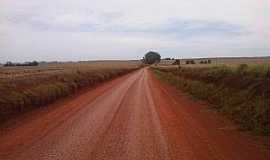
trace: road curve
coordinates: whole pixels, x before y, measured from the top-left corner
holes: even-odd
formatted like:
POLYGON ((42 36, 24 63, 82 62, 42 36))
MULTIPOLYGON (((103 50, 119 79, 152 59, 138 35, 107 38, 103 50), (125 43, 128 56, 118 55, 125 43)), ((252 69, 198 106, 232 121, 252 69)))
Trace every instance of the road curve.
POLYGON ((0 139, 0 159, 3 160, 57 160, 61 159, 66 160, 93 160, 97 159, 134 160, 180 160, 178 159, 191 160, 195 159, 202 160, 267 160, 269 157, 267 152, 259 140, 233 129, 233 124, 213 113, 206 110, 207 107, 200 103, 190 100, 190 98, 161 83, 153 76, 151 72, 145 68, 130 74, 126 75, 84 92, 79 95, 58 102, 49 106, 41 111, 36 111, 27 114, 15 120, 11 126, 1 130, 0 139))

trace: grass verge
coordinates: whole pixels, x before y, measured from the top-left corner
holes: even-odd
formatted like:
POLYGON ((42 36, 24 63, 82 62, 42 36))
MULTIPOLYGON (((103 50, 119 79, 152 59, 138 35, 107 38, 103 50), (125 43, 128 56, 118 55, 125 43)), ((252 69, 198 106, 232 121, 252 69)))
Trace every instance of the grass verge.
MULTIPOLYGON (((71 67, 69 68, 65 67, 57 72, 53 71, 48 72, 49 70, 47 67, 43 68, 46 71, 38 71, 41 69, 32 69, 36 72, 33 74, 26 74, 25 76, 21 73, 27 71, 24 67, 15 73, 20 73, 20 76, 16 76, 15 78, 9 77, 5 77, 0 80, 0 122, 4 122, 12 116, 29 110, 49 104, 62 97, 65 97, 74 93, 84 87, 94 86, 95 85, 111 79, 138 69, 138 66, 114 67, 109 66, 96 68, 86 66, 78 65, 77 68, 71 67)), ((12 75, 16 75, 14 72, 12 75)))
POLYGON ((270 136, 270 89, 268 76, 269 76, 267 72, 260 70, 254 71, 254 69, 246 68, 246 66, 240 66, 237 68, 224 67, 206 68, 190 68, 170 69, 152 68, 154 72, 159 79, 177 87, 183 91, 188 93, 199 99, 208 101, 216 109, 228 116, 240 125, 243 129, 252 130, 265 135, 270 136))

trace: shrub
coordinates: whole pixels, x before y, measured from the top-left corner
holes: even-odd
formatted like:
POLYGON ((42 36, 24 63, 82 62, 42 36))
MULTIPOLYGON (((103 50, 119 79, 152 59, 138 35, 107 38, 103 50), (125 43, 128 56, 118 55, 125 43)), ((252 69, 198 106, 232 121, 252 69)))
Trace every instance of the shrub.
POLYGON ((181 60, 177 59, 171 64, 174 65, 180 65, 180 61, 181 60))
POLYGON ((186 64, 196 64, 194 60, 188 60, 187 59, 186 64))
POLYGON ((236 70, 237 72, 237 74, 242 75, 246 75, 248 67, 248 65, 246 64, 242 64, 238 66, 236 70))

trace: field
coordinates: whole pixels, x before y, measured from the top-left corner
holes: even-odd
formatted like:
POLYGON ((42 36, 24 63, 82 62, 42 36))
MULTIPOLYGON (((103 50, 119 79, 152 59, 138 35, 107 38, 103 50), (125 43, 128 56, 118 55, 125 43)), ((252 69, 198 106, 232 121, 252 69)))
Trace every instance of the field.
POLYGON ((203 66, 194 64, 192 68, 191 65, 185 65, 179 68, 171 65, 154 67, 154 71, 159 78, 175 86, 181 90, 190 94, 199 99, 205 100, 206 101, 219 111, 223 113, 241 125, 242 129, 254 130, 255 131, 266 135, 270 135, 270 70, 269 59, 256 63, 249 62, 237 59, 230 59, 230 61, 223 60, 224 64, 215 66, 210 65, 203 66))
POLYGON ((243 65, 231 67, 222 66, 212 67, 163 67, 144 67, 133 72, 129 73, 142 65, 137 61, 131 61, 125 62, 121 61, 97 62, 61 63, 43 64, 37 67, 7 68, 2 68, 1 99, 1 117, 7 117, 5 122, 0 125, 0 160, 35 159, 114 159, 173 159, 177 160, 182 159, 218 159, 269 160, 269 152, 264 145, 267 141, 268 137, 256 136, 246 132, 240 132, 237 125, 217 112, 214 108, 230 117, 243 126, 243 129, 255 130, 261 133, 269 135, 270 95, 269 90, 270 70, 266 65, 252 66, 243 65), (181 91, 175 87, 161 82, 157 77, 177 86, 181 91), (199 101, 182 91, 187 92, 205 102, 199 101), (36 109, 24 114, 17 114, 32 108, 36 109), (81 90, 72 96, 61 99, 60 98, 69 95, 81 89, 81 90), (48 104, 58 99, 57 103, 48 104), (16 116, 8 117, 11 113, 16 116), (103 82, 101 86, 95 84, 103 82), (124 75, 117 78, 111 79, 120 75, 124 75))
MULTIPOLYGON (((270 57, 226 57, 220 57, 218 58, 203 58, 185 59, 180 59, 180 62, 182 66, 193 67, 204 67, 217 66, 228 65, 233 66, 237 66, 241 64, 256 65, 270 65, 270 57), (200 61, 210 60, 212 62, 209 64, 201 64, 200 61), (187 59, 188 60, 194 60, 195 64, 186 64, 187 59)), ((173 60, 161 60, 161 64, 160 62, 159 66, 170 66, 171 68, 171 64, 175 61, 173 60)))
POLYGON ((20 67, 1 67, 0 70, 0 121, 2 121, 11 115, 22 112, 26 110, 48 104, 62 97, 67 96, 79 90, 80 88, 88 86, 93 86, 99 83, 134 70, 141 66, 139 61, 86 61, 84 62, 49 63, 43 63, 38 66, 20 67))

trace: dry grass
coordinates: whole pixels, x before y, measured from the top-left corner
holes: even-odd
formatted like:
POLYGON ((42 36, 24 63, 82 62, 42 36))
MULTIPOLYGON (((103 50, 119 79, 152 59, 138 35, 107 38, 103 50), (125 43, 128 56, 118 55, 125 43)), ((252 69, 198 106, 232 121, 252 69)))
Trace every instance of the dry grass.
POLYGON ((155 69, 155 73, 162 79, 174 85, 200 99, 206 100, 217 109, 230 117, 240 124, 241 124, 243 128, 257 131, 270 136, 270 65, 240 65, 238 66, 225 66, 201 68, 202 67, 183 67, 179 69, 166 67, 155 69))
POLYGON ((140 61, 90 61, 92 62, 68 63, 63 63, 41 64, 40 66, 32 67, 1 67, 0 70, 0 122, 6 119, 11 115, 19 113, 29 109, 48 104, 60 98, 71 94, 79 90, 81 87, 92 86, 115 77, 132 71, 140 67, 140 61))

